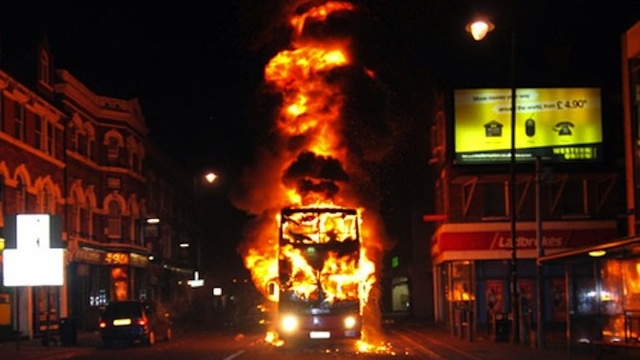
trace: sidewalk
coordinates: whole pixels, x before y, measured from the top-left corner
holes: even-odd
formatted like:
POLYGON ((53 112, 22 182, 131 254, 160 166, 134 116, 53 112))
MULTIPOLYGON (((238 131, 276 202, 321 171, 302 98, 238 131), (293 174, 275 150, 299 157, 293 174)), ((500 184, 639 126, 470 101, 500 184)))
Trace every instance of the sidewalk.
POLYGON ((429 347, 429 343, 433 343, 434 358, 451 360, 462 359, 491 360, 532 360, 536 359, 553 360, 592 360, 597 359, 600 351, 600 359, 606 360, 611 359, 621 360, 634 359, 640 359, 640 348, 632 349, 617 347, 598 348, 592 345, 576 345, 569 349, 564 333, 559 331, 546 333, 544 347, 540 349, 528 343, 517 344, 510 342, 498 342, 487 337, 475 336, 472 340, 455 336, 449 331, 443 328, 422 324, 405 325, 421 333, 428 341, 424 346, 429 347))
POLYGON ((57 341, 53 341, 47 345, 42 338, 26 339, 22 339, 19 341, 6 341, 0 342, 0 358, 23 360, 30 360, 43 359, 52 360, 67 359, 71 357, 88 353, 98 348, 101 344, 98 332, 78 332, 76 335, 76 343, 67 345, 59 343, 59 337, 56 337, 57 341))

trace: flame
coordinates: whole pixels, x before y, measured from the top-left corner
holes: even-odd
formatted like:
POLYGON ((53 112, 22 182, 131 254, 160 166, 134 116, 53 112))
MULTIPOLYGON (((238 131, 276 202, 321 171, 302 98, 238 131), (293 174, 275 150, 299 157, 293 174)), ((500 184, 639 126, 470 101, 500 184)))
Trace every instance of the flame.
POLYGON ((296 31, 298 35, 301 35, 303 31, 305 23, 309 20, 314 20, 323 21, 332 13, 340 11, 349 11, 354 10, 354 6, 350 3, 344 2, 336 2, 330 1, 321 6, 315 7, 310 9, 306 12, 302 14, 297 16, 293 16, 291 20, 291 24, 296 31))
POLYGON ((340 138, 336 135, 339 130, 339 113, 343 102, 340 90, 327 86, 324 76, 328 71, 350 64, 344 48, 305 47, 300 49, 283 51, 274 57, 267 65, 265 71, 265 79, 274 86, 282 93, 284 105, 277 126, 283 135, 291 137, 306 135, 309 139, 308 149, 314 153, 326 156, 330 155, 335 156, 340 146, 340 138))
MULTIPOLYGON (((295 32, 291 47, 278 53, 265 65, 264 80, 280 97, 281 103, 275 126, 282 147, 271 153, 277 154, 277 160, 269 163, 281 176, 282 183, 277 187, 270 185, 269 194, 255 197, 270 203, 263 206, 259 213, 269 220, 256 225, 260 230, 250 234, 243 253, 245 267, 251 271, 253 282, 268 300, 275 302, 279 300, 268 290, 280 281, 278 271, 279 261, 291 265, 291 279, 287 285, 299 299, 311 299, 322 295, 324 301, 333 302, 360 297, 361 311, 366 320, 367 306, 376 283, 376 257, 382 241, 375 215, 360 222, 360 247, 355 256, 329 250, 323 256, 323 265, 311 264, 301 249, 286 244, 278 250, 278 231, 281 220, 276 215, 282 207, 322 208, 333 207, 358 209, 359 215, 364 212, 357 188, 349 183, 358 171, 358 166, 349 155, 343 135, 342 110, 346 98, 337 75, 340 70, 352 65, 348 39, 324 41, 303 36, 308 22, 323 22, 334 13, 356 10, 354 5, 348 2, 330 1, 290 17, 290 23, 295 32)), ((354 224, 342 223, 340 218, 321 220, 323 228, 317 237, 308 239, 311 244, 322 244, 331 240, 322 237, 348 238, 354 224)), ((365 320, 362 339, 358 345, 360 349, 380 349, 366 342, 374 332, 366 327, 373 323, 365 320)), ((301 221, 295 224, 287 224, 283 231, 298 234, 306 233, 305 226, 318 226, 301 221)), ((269 331, 264 339, 277 345, 278 339, 269 331)), ((370 77, 376 76, 372 70, 365 70, 370 77)))

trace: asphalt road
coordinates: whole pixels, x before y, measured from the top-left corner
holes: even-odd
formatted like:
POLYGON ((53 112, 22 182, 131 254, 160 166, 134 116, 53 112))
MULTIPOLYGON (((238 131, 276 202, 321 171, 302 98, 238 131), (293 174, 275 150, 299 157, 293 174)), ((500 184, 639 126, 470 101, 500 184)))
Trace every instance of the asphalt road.
MULTIPOLYGON (((473 341, 455 336, 445 329, 423 324, 392 324, 384 327, 376 340, 369 341, 367 351, 362 351, 351 344, 317 343, 299 347, 277 347, 265 341, 265 331, 242 331, 232 327, 215 330, 210 328, 190 328, 177 330, 171 342, 157 342, 154 346, 118 344, 108 349, 102 346, 97 333, 82 333, 78 340, 78 346, 62 346, 44 347, 35 340, 25 342, 19 352, 9 343, 0 343, 0 359, 38 360, 79 359, 101 359, 118 360, 122 359, 185 360, 189 359, 224 360, 276 360, 325 359, 329 357, 336 359, 392 359, 473 360, 563 360, 567 359, 578 360, 596 359, 598 354, 597 348, 590 346, 573 347, 569 354, 562 332, 549 335, 544 349, 537 349, 528 344, 515 344, 507 342, 497 342, 489 338, 475 337, 473 341)), ((602 359, 640 359, 640 350, 636 349, 606 349, 600 354, 602 359)))

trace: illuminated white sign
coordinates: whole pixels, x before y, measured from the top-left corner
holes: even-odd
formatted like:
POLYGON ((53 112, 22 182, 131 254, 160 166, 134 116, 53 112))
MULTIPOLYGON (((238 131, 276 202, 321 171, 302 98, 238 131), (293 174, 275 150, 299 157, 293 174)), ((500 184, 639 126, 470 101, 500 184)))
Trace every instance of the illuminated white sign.
POLYGON ((43 214, 19 214, 16 218, 16 226, 17 230, 16 243, 16 248, 20 250, 49 249, 50 247, 50 216, 43 214))
POLYGON ((202 287, 204 284, 204 280, 199 278, 199 273, 200 272, 196 271, 194 273, 194 279, 190 280, 188 280, 188 285, 193 288, 198 287, 202 287))
POLYGON ((4 286, 62 286, 64 281, 63 270, 63 255, 64 249, 53 249, 26 251, 15 249, 5 249, 3 253, 3 264, 4 268, 3 277, 4 286))
POLYGON ((64 248, 50 248, 51 242, 51 216, 46 214, 18 214, 16 218, 16 248, 3 250, 3 286, 62 286, 64 282, 64 248))

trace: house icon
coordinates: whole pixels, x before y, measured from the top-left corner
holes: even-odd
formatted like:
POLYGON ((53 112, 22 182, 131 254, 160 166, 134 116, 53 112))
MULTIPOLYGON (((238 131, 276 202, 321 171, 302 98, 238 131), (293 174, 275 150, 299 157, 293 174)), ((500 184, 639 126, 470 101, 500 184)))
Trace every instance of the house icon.
POLYGON ((502 135, 502 131, 503 125, 495 120, 492 120, 484 125, 485 131, 485 136, 488 137, 501 137, 502 135))

